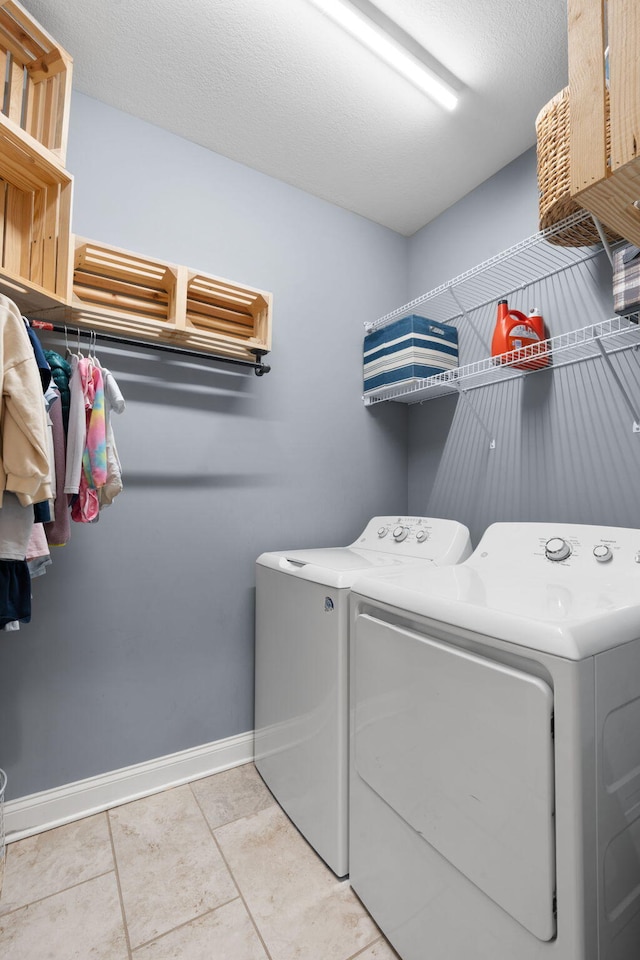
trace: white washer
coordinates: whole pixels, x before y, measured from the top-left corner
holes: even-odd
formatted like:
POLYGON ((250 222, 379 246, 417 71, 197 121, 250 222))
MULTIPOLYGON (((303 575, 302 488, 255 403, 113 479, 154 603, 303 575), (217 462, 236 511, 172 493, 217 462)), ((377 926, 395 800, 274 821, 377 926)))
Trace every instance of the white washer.
POLYGON ((381 579, 361 578, 352 590, 352 725, 350 863, 351 885, 404 960, 636 960, 640 955, 640 530, 550 523, 499 523, 489 527, 470 559, 454 568, 409 571, 381 579))
POLYGON ((372 518, 356 542, 347 547, 265 553, 257 559, 256 570, 255 762, 258 770, 282 807, 312 846, 339 877, 348 873, 348 662, 349 596, 352 581, 364 572, 387 571, 417 564, 423 569, 436 563, 453 563, 465 559, 472 552, 467 528, 451 520, 395 516, 372 518))

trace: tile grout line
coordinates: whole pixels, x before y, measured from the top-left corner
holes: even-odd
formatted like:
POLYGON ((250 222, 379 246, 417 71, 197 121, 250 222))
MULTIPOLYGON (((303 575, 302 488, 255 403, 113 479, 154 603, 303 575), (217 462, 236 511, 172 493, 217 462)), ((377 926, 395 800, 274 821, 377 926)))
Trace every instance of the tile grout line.
MULTIPOLYGON (((255 920, 242 891, 239 884, 236 879, 229 863, 215 835, 215 833, 209 822, 195 793, 191 787, 191 781, 189 786, 196 803, 204 819, 213 841, 216 846, 238 892, 239 898, 243 904, 251 923, 262 946, 266 956, 267 960, 273 960, 272 956, 267 946, 255 920)), ((245 818, 240 817, 228 822, 233 823, 245 818)), ((226 826, 229 824, 219 825, 226 826)))
POLYGON ((356 960, 360 957, 367 951, 379 944, 387 945, 392 950, 395 956, 395 952, 391 946, 385 938, 383 933, 368 944, 356 953, 345 959, 346 960, 356 960))
MULTIPOLYGON (((163 939, 179 930, 189 926, 195 922, 211 915, 241 898, 236 896, 194 917, 190 918, 179 924, 175 927, 147 940, 142 942, 132 949, 133 955, 139 950, 163 939)), ((134 956, 131 960, 135 960, 134 956)))
POLYGON ((68 891, 77 888, 114 872, 114 870, 107 870, 96 875, 77 882, 61 889, 10 909, 3 910, 0 906, 0 920, 27 908, 43 902, 68 891))
POLYGON ((119 873, 118 865, 110 817, 110 810, 105 811, 107 822, 111 846, 117 890, 120 904, 123 928, 128 956, 129 960, 132 960, 132 951, 124 902, 119 873))

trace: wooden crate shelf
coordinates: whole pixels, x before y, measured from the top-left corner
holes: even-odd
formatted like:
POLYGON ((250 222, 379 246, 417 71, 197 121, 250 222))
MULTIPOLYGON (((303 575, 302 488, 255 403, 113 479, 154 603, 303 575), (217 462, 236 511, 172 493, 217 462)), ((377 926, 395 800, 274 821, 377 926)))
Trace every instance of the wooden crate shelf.
POLYGON ((634 204, 640 201, 640 18, 640 4, 635 0, 569 0, 569 85, 571 196, 583 207, 595 215, 608 227, 636 245, 640 245, 640 211, 634 204), (609 109, 606 102, 605 47, 609 47, 609 109), (610 122, 610 150, 607 146, 605 126, 608 114, 610 122))
POLYGON ((3 99, 0 116, 0 123, 22 132, 28 139, 32 139, 51 152, 63 166, 66 159, 73 60, 42 28, 16 0, 0 0, 0 72, 5 78, 3 99))
POLYGON ((73 284, 74 301, 97 311, 106 310, 130 318, 134 323, 150 320, 171 330, 176 326, 176 305, 177 271, 157 261, 75 237, 73 284))
POLYGON ((23 142, 19 132, 0 126, 0 260, 3 289, 10 297, 12 289, 23 295, 19 303, 38 303, 42 298, 64 303, 70 298, 70 228, 73 178, 56 163, 47 159, 42 152, 36 152, 23 142))
POLYGON ((254 359, 253 349, 269 352, 271 344, 271 295, 267 293, 180 266, 166 263, 76 236, 75 244, 71 322, 81 326, 161 343, 171 343, 192 349, 243 359, 254 359))
POLYGON ((268 295, 206 274, 190 274, 187 283, 186 318, 186 334, 193 336, 202 333, 210 337, 228 337, 270 350, 270 301, 268 295))

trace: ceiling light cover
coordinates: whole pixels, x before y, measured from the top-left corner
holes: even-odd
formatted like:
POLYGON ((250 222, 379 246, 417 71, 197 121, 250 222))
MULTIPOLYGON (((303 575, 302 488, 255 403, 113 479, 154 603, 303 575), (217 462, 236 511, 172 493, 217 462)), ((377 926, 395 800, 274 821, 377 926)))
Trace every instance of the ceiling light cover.
POLYGON ((451 87, 438 77, 423 63, 391 38, 370 19, 343 0, 310 0, 316 7, 418 88, 448 110, 453 110, 458 103, 458 95, 451 87))

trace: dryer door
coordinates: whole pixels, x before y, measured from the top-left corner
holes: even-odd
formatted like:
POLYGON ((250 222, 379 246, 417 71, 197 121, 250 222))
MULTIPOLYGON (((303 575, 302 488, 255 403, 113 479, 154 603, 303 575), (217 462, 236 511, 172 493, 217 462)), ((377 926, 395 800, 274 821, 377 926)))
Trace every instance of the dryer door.
POLYGON ((552 731, 553 697, 550 687, 540 679, 410 630, 396 627, 366 615, 357 616, 354 655, 354 760, 356 773, 416 831, 416 842, 426 841, 481 890, 542 941, 555 935, 554 897, 555 876, 553 745, 552 731))

